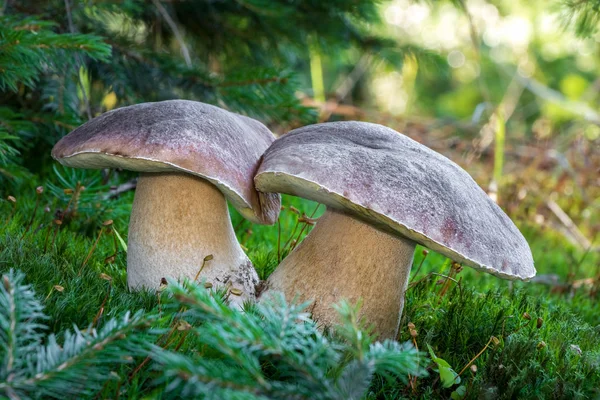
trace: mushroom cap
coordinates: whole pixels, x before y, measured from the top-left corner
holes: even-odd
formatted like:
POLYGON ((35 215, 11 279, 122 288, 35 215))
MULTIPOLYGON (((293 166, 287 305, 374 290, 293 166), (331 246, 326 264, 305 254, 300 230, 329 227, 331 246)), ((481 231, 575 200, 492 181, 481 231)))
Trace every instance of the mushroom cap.
POLYGON ((52 157, 65 166, 84 168, 118 168, 142 172, 186 172, 207 180, 216 186, 242 215, 250 221, 263 224, 271 224, 276 221, 280 208, 280 195, 259 193, 254 188, 253 177, 263 153, 275 139, 270 130, 258 121, 217 107, 199 102, 183 100, 170 100, 161 102, 139 104, 121 108, 105 113, 82 125, 61 139, 52 149, 52 157))
POLYGON ((335 122, 307 126, 294 130, 275 141, 263 156, 263 160, 255 177, 255 183, 258 191, 286 193, 313 200, 342 211, 385 231, 411 239, 454 260, 503 278, 527 280, 535 275, 532 254, 524 237, 505 213, 487 195, 465 171, 452 161, 415 141, 387 127, 366 122, 335 122))

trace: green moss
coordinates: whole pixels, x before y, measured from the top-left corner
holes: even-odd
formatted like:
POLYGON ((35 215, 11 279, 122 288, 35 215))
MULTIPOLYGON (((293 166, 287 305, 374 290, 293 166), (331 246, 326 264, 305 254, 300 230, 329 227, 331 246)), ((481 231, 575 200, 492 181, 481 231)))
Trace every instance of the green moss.
MULTIPOLYGON (((432 252, 424 260, 423 265, 408 291, 399 341, 412 340, 406 324, 413 323, 418 331, 417 344, 421 350, 428 344, 458 372, 495 336, 500 343, 492 345, 475 360, 477 373, 466 370, 462 375, 468 398, 592 398, 600 396, 600 318, 597 300, 585 289, 564 293, 553 292, 552 287, 534 283, 510 283, 467 268, 458 274, 459 285, 452 283, 446 293, 442 296, 443 277, 431 273, 446 274, 448 266, 445 258, 432 252), (524 319, 524 313, 531 315, 531 320, 524 319), (544 320, 538 329, 537 318, 544 320)), ((95 241, 104 220, 114 217, 114 226, 125 239, 128 218, 125 212, 131 201, 131 194, 115 201, 115 207, 102 207, 101 215, 93 215, 94 195, 87 198, 81 212, 64 223, 53 240, 52 216, 39 210, 29 231, 24 235, 35 204, 32 188, 25 188, 19 199, 17 211, 10 219, 12 204, 3 200, 0 207, 0 274, 12 268, 20 269, 43 301, 51 333, 61 333, 75 325, 84 328, 93 323, 98 326, 108 319, 122 314, 127 310, 156 310, 158 302, 156 293, 130 293, 126 284, 126 256, 120 246, 114 260, 104 261, 115 252, 114 238, 103 234, 86 264, 82 266, 95 241)), ((289 249, 282 248, 291 236, 303 238, 308 228, 300 236, 301 225, 296 229, 297 214, 289 209, 292 204, 301 213, 312 214, 317 204, 286 196, 279 226, 251 225, 232 210, 232 220, 241 243, 246 247, 262 278, 266 278, 289 249), (277 251, 278 240, 282 249, 277 251)), ((532 248, 539 274, 557 274, 563 282, 571 273, 577 278, 593 276, 600 261, 598 254, 586 254, 562 242, 560 238, 525 226, 524 232, 532 248)), ((448 398, 455 388, 443 389, 430 365, 430 377, 417 379, 414 390, 400 381, 375 378, 368 398, 394 398, 415 396, 421 398, 448 398)), ((157 374, 148 368, 125 384, 128 393, 154 393, 153 379, 157 374)), ((64 210, 67 199, 44 194, 42 205, 64 210)), ((181 349, 194 353, 193 342, 186 341, 181 349)), ((133 367, 118 366, 119 374, 130 374, 133 367)), ((414 266, 420 265, 424 256, 419 247, 414 266)), ((324 212, 321 206, 316 215, 324 212)))

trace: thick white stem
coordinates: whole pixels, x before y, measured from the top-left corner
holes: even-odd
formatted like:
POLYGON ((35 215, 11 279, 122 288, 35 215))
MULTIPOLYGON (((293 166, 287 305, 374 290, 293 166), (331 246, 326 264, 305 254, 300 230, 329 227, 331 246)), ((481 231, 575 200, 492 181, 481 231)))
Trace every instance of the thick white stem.
POLYGON ((226 201, 221 192, 208 181, 184 173, 147 173, 140 176, 137 186, 130 220, 128 244, 128 283, 131 288, 158 288, 163 277, 188 278, 193 279, 202 267, 205 256, 212 255, 212 260, 206 261, 199 278, 218 286, 229 285, 242 291, 242 296, 230 295, 230 300, 238 304, 247 299, 253 299, 258 278, 254 268, 237 241, 230 219, 226 201))
POLYGON ((338 322, 337 313, 331 306, 344 298, 354 303, 362 298, 361 316, 374 325, 380 338, 395 338, 398 332, 400 318, 404 303, 404 296, 414 255, 415 243, 409 239, 399 238, 378 230, 362 222, 334 210, 328 209, 318 222, 313 230, 295 250, 283 261, 269 278, 267 286, 267 292, 274 290, 284 292, 289 300, 297 296, 302 300, 313 300, 310 310, 318 323, 328 326, 338 322))

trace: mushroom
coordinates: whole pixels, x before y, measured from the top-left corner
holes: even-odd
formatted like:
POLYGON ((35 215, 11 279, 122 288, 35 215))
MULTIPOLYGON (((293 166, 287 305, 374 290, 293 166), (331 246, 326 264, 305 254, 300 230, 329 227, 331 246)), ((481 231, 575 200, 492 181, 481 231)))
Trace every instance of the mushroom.
POLYGON ((397 334, 416 244, 421 244, 456 261, 505 279, 527 280, 535 275, 532 256, 527 242, 509 218, 486 194, 465 171, 452 161, 392 129, 380 125, 361 122, 332 122, 299 128, 277 139, 265 153, 255 179, 258 191, 286 193, 326 204, 327 209, 312 231, 296 249, 285 258, 268 280, 263 296, 274 290, 283 292, 289 297, 299 295, 302 300, 313 299, 312 313, 316 320, 326 325, 333 323, 337 315, 330 305, 344 298, 354 302, 362 298, 362 315, 374 325, 381 338, 394 338, 397 334))
POLYGON ((179 100, 144 103, 110 111, 84 124, 60 140, 52 149, 52 156, 63 165, 81 168, 119 168, 140 172, 130 219, 127 261, 128 283, 131 288, 158 288, 162 278, 167 276, 195 278, 202 267, 201 277, 216 285, 232 285, 232 293, 240 295, 235 303, 254 297, 258 277, 251 263, 237 241, 230 219, 226 198, 248 220, 261 224, 272 224, 277 218, 280 206, 279 194, 257 194, 252 180, 262 154, 275 139, 270 130, 256 120, 199 102, 179 100))

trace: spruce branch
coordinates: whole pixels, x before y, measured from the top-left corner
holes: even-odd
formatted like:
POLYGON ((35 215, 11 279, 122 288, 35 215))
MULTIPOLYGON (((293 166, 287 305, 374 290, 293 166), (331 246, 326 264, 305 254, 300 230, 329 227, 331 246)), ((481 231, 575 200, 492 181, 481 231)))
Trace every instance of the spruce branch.
POLYGON ((71 55, 84 55, 99 61, 107 61, 111 53, 110 47, 98 36, 87 34, 57 34, 51 30, 55 24, 33 18, 24 18, 12 15, 0 16, 0 91, 9 90, 16 92, 18 88, 18 83, 22 83, 32 88, 42 71, 64 68, 64 64, 69 64, 71 55), (22 68, 24 64, 28 68, 22 68))
POLYGON ((48 111, 33 112, 26 110, 17 113, 11 108, 0 106, 0 180, 7 178, 13 180, 24 178, 30 174, 20 166, 24 154, 35 142, 30 139, 41 137, 50 145, 62 132, 74 129, 79 123, 78 115, 71 112, 61 115, 51 112, 52 105, 48 104, 48 111))
POLYGON ((600 23, 600 0, 562 0, 562 11, 563 25, 568 27, 573 26, 577 35, 581 37, 590 37, 596 32, 600 23))
POLYGON ((102 328, 85 332, 75 328, 73 332, 66 332, 61 346, 54 335, 47 337, 48 344, 37 348, 34 355, 29 357, 28 368, 24 370, 19 379, 12 379, 5 383, 0 382, 0 390, 10 387, 12 391, 27 396, 31 394, 43 394, 55 398, 59 398, 65 395, 90 395, 100 390, 106 381, 110 379, 110 373, 116 365, 132 363, 134 356, 144 356, 152 346, 147 331, 149 321, 141 311, 133 315, 126 313, 122 318, 109 320, 102 328))
POLYGON ((220 105, 233 111, 264 119, 277 121, 296 120, 309 121, 314 118, 314 113, 308 108, 301 105, 295 93, 299 85, 294 75, 290 71, 264 67, 248 67, 241 70, 225 71, 219 74, 212 73, 200 66, 187 67, 171 56, 145 49, 126 45, 118 41, 110 41, 117 57, 124 57, 127 61, 128 69, 122 72, 132 82, 136 92, 157 91, 156 81, 166 90, 176 87, 183 88, 201 101, 220 105), (145 75, 152 74, 157 81, 137 80, 134 75, 145 75))
POLYGON ((408 342, 403 344, 390 340, 386 340, 382 342, 375 342, 371 327, 365 327, 364 322, 358 317, 361 304, 353 305, 344 300, 334 306, 340 315, 341 323, 336 330, 337 335, 345 339, 349 346, 349 350, 358 363, 362 364, 364 371, 370 371, 374 374, 378 374, 388 379, 393 379, 397 378, 406 383, 407 374, 399 371, 416 371, 417 376, 423 376, 427 374, 419 366, 419 352, 408 342))
MULTIPOLYGON (((78 71, 83 67, 84 63, 80 54, 75 54, 77 67, 79 84, 81 91, 85 107, 88 120, 92 120, 92 117, 89 99, 86 90, 81 73, 78 71)), ((64 0, 65 8, 67 15, 69 30, 72 35, 76 33, 73 21, 71 9, 70 0, 64 0)))
POLYGON ((159 0, 152 0, 155 6, 172 31, 176 38, 181 48, 182 54, 187 66, 191 68, 192 63, 189 51, 182 34, 181 33, 178 26, 168 12, 160 2, 159 0))
POLYGON ((308 304, 287 304, 282 294, 275 294, 243 313, 228 307, 224 301, 213 295, 200 285, 170 281, 168 290, 172 297, 166 308, 172 310, 186 308, 180 317, 191 323, 195 348, 201 349, 200 353, 185 354, 159 349, 152 354, 163 374, 159 382, 168 382, 167 391, 174 396, 202 396, 208 398, 253 398, 322 399, 361 398, 368 389, 375 374, 390 379, 403 379, 406 374, 423 375, 424 371, 418 365, 419 353, 411 346, 394 342, 374 343, 371 335, 365 331, 357 317, 358 308, 343 303, 337 308, 341 313, 342 325, 336 328, 337 336, 330 338, 322 334, 304 310, 308 304))
POLYGON ((16 147, 16 143, 19 139, 19 137, 8 133, 2 130, 2 121, 0 121, 0 165, 4 165, 8 164, 10 158, 16 157, 19 153, 16 147))
POLYGON ((40 397, 60 398, 66 396, 91 395, 99 391, 110 377, 110 372, 118 365, 130 363, 135 356, 146 355, 152 347, 153 333, 148 329, 153 317, 144 316, 142 310, 132 315, 126 313, 121 317, 110 320, 101 328, 97 330, 90 327, 84 332, 76 328, 71 332, 65 332, 64 339, 60 343, 55 335, 44 336, 43 331, 46 327, 39 322, 47 318, 42 312, 42 305, 29 285, 24 284, 24 274, 12 270, 2 277, 0 288, 0 388, 0 396, 5 395, 12 399, 26 399, 40 397))
MULTIPOLYGON (((40 331, 46 327, 40 322, 47 318, 43 313, 43 309, 30 285, 24 283, 24 275, 11 270, 8 274, 2 276, 0 289, 0 382, 7 380, 11 381, 18 378, 14 371, 21 371, 26 365, 26 360, 29 355, 34 352, 41 341, 43 336, 40 331)), ((2 389, 2 383, 0 383, 0 393, 2 389)))

